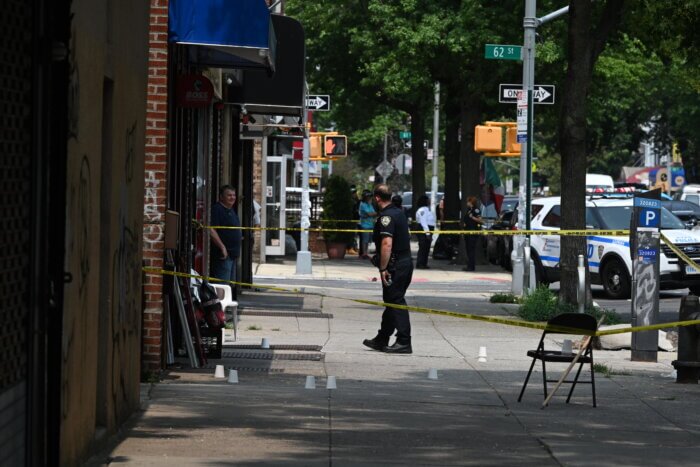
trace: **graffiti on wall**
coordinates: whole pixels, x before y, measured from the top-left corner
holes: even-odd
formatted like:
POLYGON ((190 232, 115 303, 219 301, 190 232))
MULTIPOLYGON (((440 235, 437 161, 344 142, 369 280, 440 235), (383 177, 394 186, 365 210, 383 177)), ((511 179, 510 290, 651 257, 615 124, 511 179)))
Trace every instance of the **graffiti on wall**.
POLYGON ((85 289, 90 271, 89 232, 91 205, 91 177, 90 164, 87 155, 84 155, 81 161, 77 195, 78 209, 78 232, 77 245, 79 261, 79 295, 84 298, 85 289))
POLYGON ((127 380, 134 377, 134 369, 128 366, 128 362, 137 360, 133 358, 125 358, 129 352, 134 350, 134 341, 139 337, 141 284, 140 251, 138 232, 138 209, 139 205, 132 206, 130 201, 134 194, 135 140, 137 125, 135 121, 127 130, 125 136, 125 148, 123 172, 123 181, 120 189, 118 213, 118 224, 119 234, 116 246, 112 256, 112 313, 112 367, 113 373, 111 394, 113 401, 114 418, 120 419, 119 413, 128 403, 129 390, 127 380))

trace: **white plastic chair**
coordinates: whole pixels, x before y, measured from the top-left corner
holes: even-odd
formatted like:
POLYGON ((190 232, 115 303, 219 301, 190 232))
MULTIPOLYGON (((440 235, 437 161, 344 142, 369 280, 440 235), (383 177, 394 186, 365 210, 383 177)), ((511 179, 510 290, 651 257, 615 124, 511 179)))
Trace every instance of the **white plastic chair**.
MULTIPOLYGON (((220 300, 225 313, 232 313, 232 318, 234 334, 234 341, 237 341, 237 331, 238 317, 237 312, 238 306, 238 302, 234 300, 232 294, 230 286, 225 284, 211 283, 209 284, 214 287, 220 300)), ((224 331, 222 330, 222 340, 224 331)))

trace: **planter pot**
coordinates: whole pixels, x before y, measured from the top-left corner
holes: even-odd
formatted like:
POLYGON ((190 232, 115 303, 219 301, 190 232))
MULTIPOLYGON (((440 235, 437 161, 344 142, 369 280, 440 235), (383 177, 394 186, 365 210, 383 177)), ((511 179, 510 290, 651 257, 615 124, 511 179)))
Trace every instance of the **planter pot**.
POLYGON ((326 251, 329 259, 343 259, 345 255, 346 251, 346 243, 330 242, 326 242, 326 251))

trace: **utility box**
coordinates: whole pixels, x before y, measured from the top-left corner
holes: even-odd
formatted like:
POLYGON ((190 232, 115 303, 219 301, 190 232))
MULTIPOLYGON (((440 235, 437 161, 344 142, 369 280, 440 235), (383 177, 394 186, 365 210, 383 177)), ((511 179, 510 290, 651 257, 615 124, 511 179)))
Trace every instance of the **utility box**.
POLYGON ((475 127, 474 148, 475 152, 496 153, 502 152, 503 129, 498 126, 490 126, 480 125, 475 127))
POLYGON ((517 127, 509 127, 506 131, 506 153, 521 153, 521 144, 517 142, 517 127))

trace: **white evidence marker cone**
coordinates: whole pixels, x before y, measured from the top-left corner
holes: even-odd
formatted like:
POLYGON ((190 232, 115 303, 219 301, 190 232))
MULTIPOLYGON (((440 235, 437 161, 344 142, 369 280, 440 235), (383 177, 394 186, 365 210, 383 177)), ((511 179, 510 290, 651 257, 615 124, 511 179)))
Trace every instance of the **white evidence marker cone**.
POLYGON ((333 389, 337 389, 336 377, 334 376, 328 376, 327 378, 327 382, 326 389, 333 390, 333 389))
POLYGON ((486 346, 480 346, 479 350, 478 359, 479 362, 486 362, 487 354, 486 346))
POLYGON ((238 374, 237 370, 233 369, 229 369, 228 383, 232 384, 236 384, 239 382, 238 378, 238 374))
POLYGON ((264 338, 266 337, 262 338, 261 347, 263 349, 269 349, 270 347, 268 338, 264 338))
POLYGON ((439 379, 438 378, 438 374, 437 369, 433 368, 430 368, 428 374, 428 379, 435 380, 439 379))
POLYGON ((222 365, 216 365, 215 369, 215 373, 214 377, 217 378, 225 378, 225 373, 224 366, 222 365))
POLYGON ((315 381, 315 377, 313 376, 306 376, 305 389, 315 389, 316 387, 315 381))

